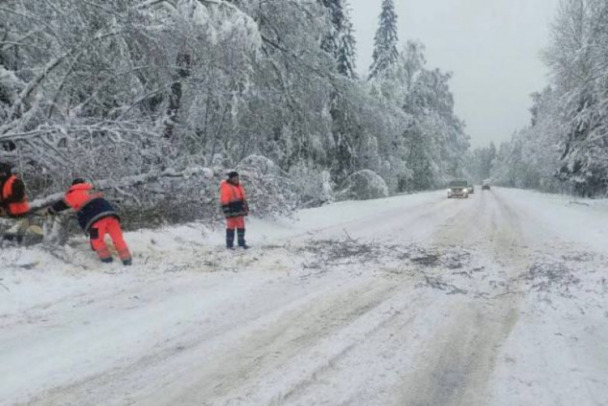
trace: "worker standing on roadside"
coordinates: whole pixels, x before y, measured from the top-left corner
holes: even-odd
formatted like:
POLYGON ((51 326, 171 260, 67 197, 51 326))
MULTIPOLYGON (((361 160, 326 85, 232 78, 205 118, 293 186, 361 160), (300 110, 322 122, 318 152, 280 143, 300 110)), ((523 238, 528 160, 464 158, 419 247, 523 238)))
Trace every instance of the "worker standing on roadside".
POLYGON ((249 209, 244 190, 237 172, 233 171, 228 174, 228 179, 222 181, 220 185, 220 202, 222 209, 227 221, 226 234, 226 247, 229 249, 234 249, 235 230, 238 237, 238 246, 244 249, 250 248, 246 243, 245 238, 245 216, 249 214, 249 209))

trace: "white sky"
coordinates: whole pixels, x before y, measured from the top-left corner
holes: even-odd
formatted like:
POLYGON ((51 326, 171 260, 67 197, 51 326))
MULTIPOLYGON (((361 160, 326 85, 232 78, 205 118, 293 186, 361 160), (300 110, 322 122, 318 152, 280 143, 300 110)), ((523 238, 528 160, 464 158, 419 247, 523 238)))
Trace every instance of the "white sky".
MULTIPOLYGON (((530 119, 529 108, 531 104, 530 94, 547 86, 547 70, 540 59, 541 51, 549 42, 550 25, 557 10, 559 0, 394 0, 398 17, 400 47, 409 39, 421 40, 426 46, 426 55, 429 67, 453 72, 451 87, 455 96, 456 112, 467 124, 467 132, 471 137, 472 147, 485 146, 491 141, 499 142, 509 139, 512 133, 528 124, 530 119)), ((382 0, 349 0, 357 39, 358 71, 364 75, 371 63, 374 35, 377 28, 382 0)))

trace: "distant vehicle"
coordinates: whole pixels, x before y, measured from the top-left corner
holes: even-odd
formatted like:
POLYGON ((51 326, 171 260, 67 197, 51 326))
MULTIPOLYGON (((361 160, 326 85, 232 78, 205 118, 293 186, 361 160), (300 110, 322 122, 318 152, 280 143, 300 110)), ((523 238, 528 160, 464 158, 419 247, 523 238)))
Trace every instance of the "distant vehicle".
POLYGON ((482 184, 482 190, 490 190, 490 184, 489 180, 484 180, 482 184))
POLYGON ((465 180, 456 180, 451 182, 450 181, 448 192, 448 198, 458 197, 459 198, 469 198, 469 183, 465 180))
POLYGON ((468 190, 469 194, 474 194, 475 189, 473 184, 471 184, 468 186, 468 190))

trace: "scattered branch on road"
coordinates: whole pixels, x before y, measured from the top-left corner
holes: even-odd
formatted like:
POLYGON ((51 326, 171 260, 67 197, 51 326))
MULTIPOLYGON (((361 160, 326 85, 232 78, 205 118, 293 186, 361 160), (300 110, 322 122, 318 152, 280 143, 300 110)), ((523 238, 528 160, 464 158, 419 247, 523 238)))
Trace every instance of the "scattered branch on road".
POLYGON ((425 274, 425 281, 427 285, 434 289, 445 291, 447 295, 460 294, 467 295, 468 291, 457 287, 451 284, 449 284, 443 281, 438 277, 430 277, 425 274))

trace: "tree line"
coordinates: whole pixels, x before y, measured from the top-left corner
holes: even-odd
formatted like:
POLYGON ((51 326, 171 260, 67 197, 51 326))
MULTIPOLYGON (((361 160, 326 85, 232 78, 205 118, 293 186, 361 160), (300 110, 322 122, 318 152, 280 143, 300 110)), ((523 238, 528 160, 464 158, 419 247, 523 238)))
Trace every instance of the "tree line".
POLYGON ((476 151, 475 167, 484 169, 476 174, 480 177, 492 177, 495 182, 512 187, 531 188, 552 192, 565 192, 587 197, 605 196, 608 190, 608 4, 605 0, 563 0, 552 25, 550 44, 544 51, 543 58, 550 71, 550 85, 532 95, 531 118, 529 125, 514 134, 509 142, 503 143, 497 150, 490 147, 476 151), (492 162, 490 168, 482 162, 490 155, 492 162))
MULTIPOLYGON (((42 194, 60 191, 74 177, 115 180, 170 170, 181 172, 196 166, 219 170, 234 168, 247 157, 264 157, 275 168, 268 178, 258 166, 259 182, 276 182, 263 190, 288 190, 301 202, 324 203, 356 172, 368 169, 383 179, 390 193, 429 189, 443 184, 448 178, 464 175, 468 139, 462 121, 453 113, 454 99, 449 87, 450 74, 426 65, 423 44, 412 42, 399 46, 394 1, 383 0, 375 42, 372 65, 366 74, 357 74, 356 47, 348 0, 71 0, 33 1, 7 0, 0 4, 0 159, 16 163, 33 192, 42 194)), ((143 207, 153 207, 186 187, 193 191, 200 187, 200 178, 115 191, 127 201, 143 207)))

